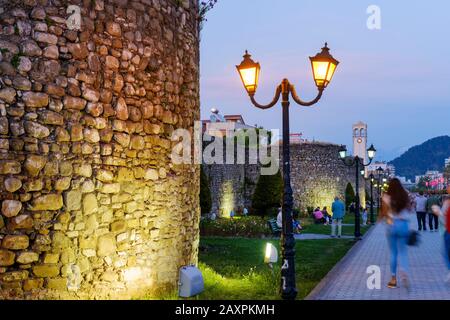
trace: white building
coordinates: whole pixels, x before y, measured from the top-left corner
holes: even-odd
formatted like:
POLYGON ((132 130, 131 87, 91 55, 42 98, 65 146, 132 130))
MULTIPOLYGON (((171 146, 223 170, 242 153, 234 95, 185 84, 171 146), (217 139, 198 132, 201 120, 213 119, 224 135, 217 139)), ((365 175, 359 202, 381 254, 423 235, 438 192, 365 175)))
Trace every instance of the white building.
POLYGON ((246 129, 255 128, 254 126, 247 125, 243 119, 242 115, 221 115, 217 109, 211 109, 212 113, 209 120, 202 120, 202 131, 207 134, 211 136, 222 137, 229 136, 233 135, 236 130, 242 129, 246 129))
POLYGON ((368 174, 372 173, 376 176, 377 172, 376 170, 381 167, 386 175, 391 178, 395 177, 395 166, 393 166, 393 165, 383 161, 375 161, 367 167, 367 170, 368 174))
POLYGON ((446 167, 450 165, 450 157, 448 158, 446 158, 444 164, 445 168, 446 167))
POLYGON ((401 177, 397 176, 397 177, 403 186, 404 188, 408 189, 413 188, 416 184, 410 180, 405 177, 401 177))

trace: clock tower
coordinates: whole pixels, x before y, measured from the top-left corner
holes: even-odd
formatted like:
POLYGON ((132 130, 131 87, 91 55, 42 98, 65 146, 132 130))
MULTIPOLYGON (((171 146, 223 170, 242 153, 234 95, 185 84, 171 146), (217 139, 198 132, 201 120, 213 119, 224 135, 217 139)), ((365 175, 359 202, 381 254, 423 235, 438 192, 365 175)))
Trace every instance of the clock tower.
POLYGON ((367 164, 367 124, 364 123, 360 121, 359 122, 353 125, 353 156, 357 156, 365 161, 363 162, 367 164))

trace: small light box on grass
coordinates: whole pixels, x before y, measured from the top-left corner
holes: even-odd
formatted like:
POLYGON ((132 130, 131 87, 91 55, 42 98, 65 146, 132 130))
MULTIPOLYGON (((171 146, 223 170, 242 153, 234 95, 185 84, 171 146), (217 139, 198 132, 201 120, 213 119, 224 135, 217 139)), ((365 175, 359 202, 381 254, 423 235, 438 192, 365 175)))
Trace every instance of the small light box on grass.
POLYGON ((179 297, 191 297, 196 295, 200 293, 204 290, 204 283, 202 275, 200 270, 196 266, 190 265, 192 266, 185 266, 180 269, 179 274, 179 297))
POLYGON ((270 264, 275 263, 278 261, 278 253, 276 247, 271 243, 267 243, 266 246, 264 261, 266 263, 270 265, 270 264))

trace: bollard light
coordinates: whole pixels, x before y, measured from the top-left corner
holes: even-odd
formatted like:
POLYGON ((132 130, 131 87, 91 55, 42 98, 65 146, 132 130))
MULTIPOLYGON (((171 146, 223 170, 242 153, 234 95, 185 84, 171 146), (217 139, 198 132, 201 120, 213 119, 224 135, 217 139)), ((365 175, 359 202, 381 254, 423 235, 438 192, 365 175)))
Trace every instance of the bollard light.
POLYGON ((180 268, 179 275, 179 297, 191 297, 196 295, 200 293, 204 290, 204 283, 203 278, 201 272, 197 267, 192 265, 188 266, 184 266, 180 268))
POLYGON ((278 252, 275 246, 271 243, 267 243, 266 246, 265 253, 264 262, 268 264, 276 263, 278 260, 278 252))

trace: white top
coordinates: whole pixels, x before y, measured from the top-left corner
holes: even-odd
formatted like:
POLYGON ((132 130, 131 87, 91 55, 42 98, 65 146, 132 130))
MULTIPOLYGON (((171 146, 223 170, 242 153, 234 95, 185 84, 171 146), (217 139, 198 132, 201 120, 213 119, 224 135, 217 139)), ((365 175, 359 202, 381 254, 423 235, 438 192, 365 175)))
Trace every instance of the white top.
POLYGON ((281 209, 278 213, 277 218, 277 224, 279 228, 282 228, 282 212, 281 209))

